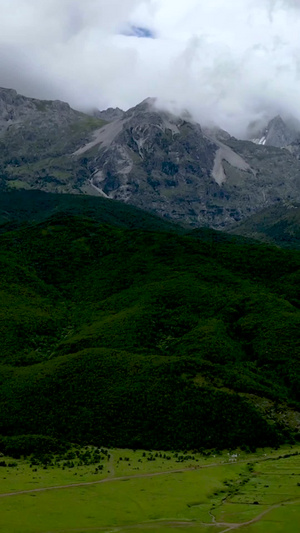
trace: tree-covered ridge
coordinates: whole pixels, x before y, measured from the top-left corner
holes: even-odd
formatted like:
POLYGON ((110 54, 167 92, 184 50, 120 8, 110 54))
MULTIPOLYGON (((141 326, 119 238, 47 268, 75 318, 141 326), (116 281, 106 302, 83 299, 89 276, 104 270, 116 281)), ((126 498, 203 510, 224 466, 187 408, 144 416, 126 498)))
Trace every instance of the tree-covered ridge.
POLYGON ((134 225, 137 229, 100 222, 81 215, 58 213, 45 220, 5 231, 0 236, 0 267, 1 271, 0 316, 1 332, 0 435, 38 434, 80 442, 89 441, 104 445, 155 448, 188 448, 275 444, 296 434, 299 423, 299 336, 300 316, 299 307, 300 257, 298 252, 287 251, 252 243, 210 231, 189 235, 146 230, 134 225))
POLYGON ((144 211, 133 206, 127 205, 117 201, 107 199, 97 196, 66 194, 59 194, 47 193, 37 190, 25 191, 20 189, 19 191, 1 192, 0 197, 0 231, 6 231, 21 223, 35 223, 40 222, 54 215, 72 215, 88 217, 97 222, 124 228, 136 228, 155 231, 172 231, 178 233, 184 233, 183 228, 169 220, 144 211))
POLYGON ((243 222, 237 225, 232 231, 232 233, 242 235, 260 240, 267 243, 275 244, 282 247, 300 249, 300 203, 288 203, 280 204, 267 208, 248 218, 243 222))

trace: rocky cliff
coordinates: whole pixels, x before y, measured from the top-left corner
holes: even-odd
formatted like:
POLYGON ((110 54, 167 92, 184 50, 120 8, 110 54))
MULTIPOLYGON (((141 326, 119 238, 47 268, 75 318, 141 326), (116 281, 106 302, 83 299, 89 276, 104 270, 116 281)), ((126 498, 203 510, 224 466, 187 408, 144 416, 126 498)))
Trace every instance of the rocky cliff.
POLYGON ((119 110, 109 110, 100 116, 110 118, 109 122, 74 111, 66 104, 59 102, 48 102, 30 99, 17 95, 16 91, 0 90, 0 153, 1 185, 3 189, 20 188, 34 188, 55 192, 72 192, 93 194, 126 202, 159 214, 165 217, 197 226, 205 225, 215 228, 228 228, 259 210, 282 201, 299 201, 300 191, 300 163, 291 151, 264 144, 257 145, 252 142, 238 140, 219 130, 204 129, 187 115, 179 117, 158 108, 155 99, 148 99, 126 112, 119 110))

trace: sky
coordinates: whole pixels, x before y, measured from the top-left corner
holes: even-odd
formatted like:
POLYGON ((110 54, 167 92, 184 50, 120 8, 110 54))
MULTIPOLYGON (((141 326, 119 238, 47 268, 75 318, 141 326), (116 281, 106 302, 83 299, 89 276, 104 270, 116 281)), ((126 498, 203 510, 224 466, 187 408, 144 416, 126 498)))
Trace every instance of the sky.
POLYGON ((278 114, 293 115, 300 120, 300 0, 191 0, 69 0, 0 0, 0 86, 13 88, 27 96, 68 101, 73 107, 81 109, 119 107, 126 110, 148 97, 157 97, 159 105, 175 111, 187 110, 202 124, 214 123, 238 137, 244 135, 249 122, 264 120, 278 114))

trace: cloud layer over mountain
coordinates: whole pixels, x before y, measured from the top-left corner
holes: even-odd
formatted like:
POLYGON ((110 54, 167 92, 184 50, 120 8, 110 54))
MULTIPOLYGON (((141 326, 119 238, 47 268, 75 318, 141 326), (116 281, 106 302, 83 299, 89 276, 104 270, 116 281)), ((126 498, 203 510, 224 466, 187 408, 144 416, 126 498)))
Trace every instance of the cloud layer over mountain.
POLYGON ((236 135, 242 135, 249 121, 259 119, 265 114, 271 116, 279 112, 293 114, 300 119, 300 47, 299 42, 300 2, 296 0, 213 0, 206 2, 194 0, 103 0, 21 0, 0 0, 1 15, 0 24, 0 85, 15 88, 29 96, 65 99, 78 108, 118 106, 127 109, 148 96, 158 96, 162 102, 176 102, 176 107, 189 109, 201 122, 213 121, 236 135))

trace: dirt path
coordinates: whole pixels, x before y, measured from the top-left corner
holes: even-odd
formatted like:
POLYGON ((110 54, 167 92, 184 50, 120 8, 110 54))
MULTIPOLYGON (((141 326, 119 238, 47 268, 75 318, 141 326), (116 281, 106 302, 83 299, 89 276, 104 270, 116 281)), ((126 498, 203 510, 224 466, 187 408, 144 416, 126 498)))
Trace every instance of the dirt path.
MULTIPOLYGON (((225 527, 227 528, 219 533, 227 533, 231 531, 239 529, 253 524, 259 522, 262 518, 273 510, 282 506, 287 505, 291 505, 300 502, 300 500, 296 500, 289 502, 275 504, 262 512, 258 516, 253 519, 246 522, 238 523, 215 522, 211 523, 199 522, 195 521, 173 520, 160 520, 136 524, 128 526, 122 527, 118 527, 114 528, 114 532, 119 533, 123 531, 126 532, 127 529, 156 528, 154 527, 165 526, 175 527, 177 528, 188 527, 192 528, 201 526, 206 527, 212 527, 212 532, 214 527, 225 527)), ((94 531, 98 530, 99 531, 106 528, 95 528, 94 531)), ((74 533, 79 530, 74 530, 73 529, 74 533)))
MULTIPOLYGON (((53 490, 60 490, 64 489, 88 486, 111 482, 124 481, 135 479, 153 477, 182 473, 190 471, 194 471, 208 468, 212 468, 226 466, 232 466, 240 464, 248 463, 250 459, 247 459, 234 462, 212 463, 200 466, 196 465, 192 467, 171 470, 159 472, 139 474, 119 477, 109 477, 96 481, 75 483, 64 485, 45 487, 39 488, 0 494, 0 498, 15 496, 26 494, 43 492, 53 490)), ((274 458, 272 457, 268 456, 254 462, 263 462, 274 458)), ((114 469, 113 465, 115 459, 111 456, 111 464, 113 468, 113 472, 114 474, 114 469)))
POLYGON ((237 524, 231 524, 219 523, 217 522, 213 525, 220 526, 227 526, 227 528, 219 533, 225 533, 251 525, 260 521, 264 516, 268 514, 275 509, 276 509, 282 506, 290 505, 295 504, 300 502, 299 498, 298 500, 293 501, 289 502, 275 504, 262 512, 256 517, 253 519, 246 522, 241 523, 237 524))
MULTIPOLYGON (((240 523, 235 523, 217 522, 209 523, 193 521, 175 520, 158 520, 146 522, 111 528, 107 527, 91 528, 84 528, 88 531, 103 531, 107 532, 109 530, 114 533, 118 533, 125 532, 129 529, 146 529, 150 528, 152 529, 157 527, 166 526, 178 528, 186 527, 194 528, 199 527, 211 527, 213 532, 213 527, 225 527, 225 529, 219 533, 227 533, 253 524, 259 522, 262 518, 273 510, 282 506, 295 504, 299 502, 300 500, 296 500, 294 501, 276 504, 263 511, 255 518, 246 522, 240 523)), ((60 533, 75 533, 83 530, 81 529, 74 529, 70 530, 64 530, 60 533)))
POLYGON ((56 486, 54 486, 39 488, 0 494, 0 498, 1 498, 26 494, 42 492, 53 490, 58 490, 70 488, 89 486, 105 483, 121 481, 125 481, 133 479, 152 477, 162 476, 163 475, 180 473, 197 470, 201 468, 206 468, 214 465, 204 465, 206 466, 196 468, 194 467, 184 469, 172 470, 161 472, 138 474, 128 476, 116 477, 110 477, 99 480, 98 481, 86 482, 56 486))

